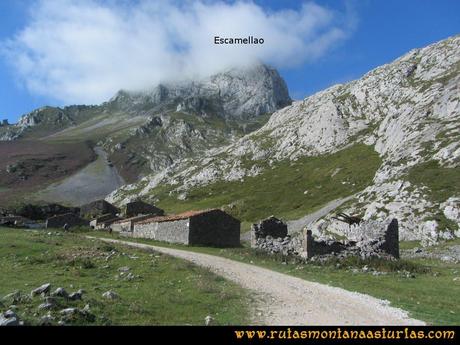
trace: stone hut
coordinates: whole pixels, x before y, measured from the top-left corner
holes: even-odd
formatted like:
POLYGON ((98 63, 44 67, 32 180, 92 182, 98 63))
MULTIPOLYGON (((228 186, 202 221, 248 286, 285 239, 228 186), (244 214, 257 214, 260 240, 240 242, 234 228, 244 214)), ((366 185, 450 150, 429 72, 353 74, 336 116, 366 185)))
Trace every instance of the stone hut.
POLYGON ((124 216, 128 218, 135 217, 141 215, 145 215, 149 214, 153 216, 163 216, 165 211, 153 205, 144 202, 140 200, 138 200, 126 204, 123 208, 122 212, 124 216))
POLYGON ((77 215, 73 213, 66 213, 68 214, 59 215, 51 217, 46 220, 46 224, 45 227, 48 228, 62 228, 66 223, 69 227, 82 226, 88 226, 89 222, 86 220, 81 218, 77 215))
POLYGON ((222 247, 235 247, 240 245, 240 221, 220 209, 209 209, 211 210, 191 211, 176 215, 159 217, 155 217, 138 222, 134 224, 133 231, 131 236, 137 238, 146 238, 173 243, 179 243, 189 245, 198 245, 222 247))
POLYGON ((132 233, 134 229, 134 225, 138 222, 155 217, 155 215, 149 214, 147 215, 143 215, 119 220, 115 222, 111 225, 112 231, 122 233, 127 233, 132 234, 132 233))
POLYGON ((287 224, 274 216, 270 216, 269 218, 262 220, 257 224, 253 224, 251 228, 251 245, 254 246, 257 239, 261 238, 265 238, 270 235, 273 238, 285 238, 288 233, 287 224))
POLYGON ((81 206, 80 211, 80 216, 89 219, 93 219, 103 215, 110 214, 114 216, 118 214, 120 211, 118 208, 104 200, 98 200, 81 206))

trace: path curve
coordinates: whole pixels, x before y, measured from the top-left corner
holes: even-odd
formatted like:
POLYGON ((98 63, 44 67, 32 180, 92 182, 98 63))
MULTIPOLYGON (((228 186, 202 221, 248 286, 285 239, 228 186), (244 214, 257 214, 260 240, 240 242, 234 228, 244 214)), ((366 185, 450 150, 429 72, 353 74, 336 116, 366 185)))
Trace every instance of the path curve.
POLYGON ((208 269, 256 293, 257 304, 252 323, 267 325, 424 325, 422 321, 409 318, 407 312, 390 306, 388 302, 366 295, 312 282, 252 265, 212 255, 119 240, 99 238, 88 236, 88 238, 126 245, 137 248, 152 250, 183 259, 208 269))
POLYGON ((320 209, 301 218, 296 220, 288 221, 287 223, 289 235, 298 232, 307 226, 315 222, 322 217, 326 216, 328 214, 332 211, 351 199, 357 195, 355 194, 347 197, 334 200, 328 203, 320 209))
MULTIPOLYGON (((333 200, 326 204, 322 207, 316 211, 308 214, 301 218, 296 220, 287 221, 286 223, 288 227, 288 234, 292 235, 299 232, 299 231, 315 222, 322 217, 326 216, 326 215, 346 202, 356 196, 356 194, 346 197, 342 198, 333 200)), ((240 241, 250 242, 251 231, 247 231, 241 235, 240 241)))

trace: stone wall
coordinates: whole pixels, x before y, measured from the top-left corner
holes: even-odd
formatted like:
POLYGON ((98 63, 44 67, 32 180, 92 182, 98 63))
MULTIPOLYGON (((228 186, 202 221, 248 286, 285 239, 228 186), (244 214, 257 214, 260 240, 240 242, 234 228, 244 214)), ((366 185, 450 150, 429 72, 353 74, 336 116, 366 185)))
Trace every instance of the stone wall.
POLYGON ((134 217, 120 221, 116 222, 111 225, 112 231, 117 232, 133 232, 134 230, 134 226, 136 223, 147 219, 153 217, 153 215, 146 215, 144 216, 134 217))
POLYGON ((303 245, 304 254, 307 258, 311 258, 315 256, 319 256, 334 253, 339 253, 345 250, 347 246, 341 242, 333 241, 315 241, 312 235, 312 230, 307 230, 305 238, 303 245))
POLYGON ((138 223, 134 225, 133 238, 146 238, 173 243, 189 244, 189 219, 183 219, 179 220, 162 222, 142 223, 138 223))
POLYGON ((240 246, 240 221, 221 210, 212 210, 212 211, 191 217, 190 220, 190 231, 189 244, 222 247, 236 247, 240 246))
POLYGON ((112 214, 105 214, 103 215, 98 217, 92 220, 91 220, 90 224, 91 228, 95 229, 99 226, 104 222, 110 220, 114 218, 114 215, 112 214))
POLYGON ((46 222, 46 228, 62 228, 66 224, 70 227, 81 226, 85 226, 89 225, 89 222, 72 213, 67 213, 67 214, 55 216, 47 219, 46 222))
POLYGON ((112 224, 111 227, 112 231, 115 232, 121 233, 122 232, 132 232, 133 230, 133 225, 132 221, 125 221, 121 222, 117 222, 112 224))
POLYGON ((399 252, 399 229, 397 219, 392 219, 390 223, 384 222, 367 221, 353 227, 349 235, 355 241, 346 241, 342 242, 332 241, 317 241, 313 239, 311 230, 307 230, 304 242, 304 250, 307 257, 319 256, 344 252, 348 255, 358 255, 364 258, 368 258, 372 256, 378 256, 383 257, 390 256, 397 259, 400 257, 399 252))
POLYGON ((240 221, 220 210, 211 210, 190 215, 186 218, 174 218, 175 216, 169 219, 153 219, 152 222, 140 222, 134 224, 133 238, 146 238, 173 243, 190 244, 223 247, 234 247, 240 245, 240 221))
POLYGON ((388 226, 386 231, 383 235, 383 242, 380 247, 381 250, 392 256, 396 258, 400 258, 399 249, 399 227, 397 219, 393 219, 388 226))
POLYGON ((98 223, 96 227, 96 229, 100 230, 111 229, 112 225, 116 222, 122 219, 118 217, 112 217, 112 218, 98 223))

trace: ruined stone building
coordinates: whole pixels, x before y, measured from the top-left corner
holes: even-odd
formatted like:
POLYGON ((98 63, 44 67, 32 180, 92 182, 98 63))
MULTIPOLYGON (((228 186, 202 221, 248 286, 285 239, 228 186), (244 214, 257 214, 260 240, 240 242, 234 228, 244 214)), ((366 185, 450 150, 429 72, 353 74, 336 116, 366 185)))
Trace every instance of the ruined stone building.
POLYGON ((326 255, 331 253, 352 252, 358 252, 363 257, 368 257, 376 255, 380 253, 385 254, 397 259, 400 257, 399 250, 399 228, 397 219, 392 219, 390 223, 365 222, 357 228, 360 234, 360 238, 356 241, 341 242, 337 241, 318 241, 313 238, 311 229, 307 231, 304 242, 304 250, 308 258, 321 255, 326 255))
POLYGON ((235 247, 240 245, 240 221, 220 209, 209 209, 211 210, 191 211, 176 215, 155 217, 135 222, 132 224, 127 223, 127 231, 119 232, 123 235, 138 238, 145 238, 174 243, 179 243, 189 245, 199 245, 223 247, 235 247))
POLYGON ((287 224, 281 220, 271 215, 269 218, 262 220, 258 223, 252 225, 251 230, 251 245, 255 245, 257 239, 261 238, 265 238, 268 236, 275 238, 283 238, 288 235, 288 231, 287 224))
POLYGON ((287 224, 274 217, 270 217, 252 226, 251 231, 251 247, 273 254, 280 253, 284 255, 295 255, 303 258, 310 259, 317 257, 335 256, 341 258, 349 256, 359 256, 362 258, 367 258, 375 256, 390 259, 399 258, 399 229, 397 219, 388 220, 383 222, 368 220, 355 225, 347 236, 348 239, 340 241, 322 236, 318 238, 314 238, 311 230, 307 230, 303 235, 300 231, 292 236, 287 234, 287 224))

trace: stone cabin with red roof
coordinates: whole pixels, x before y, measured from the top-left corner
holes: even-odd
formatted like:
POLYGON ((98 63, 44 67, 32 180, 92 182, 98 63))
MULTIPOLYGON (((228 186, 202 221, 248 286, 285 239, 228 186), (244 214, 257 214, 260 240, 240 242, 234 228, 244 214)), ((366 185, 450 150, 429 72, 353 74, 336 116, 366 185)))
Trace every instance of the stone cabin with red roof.
POLYGON ((146 238, 173 243, 179 243, 189 245, 197 245, 221 247, 236 247, 240 245, 240 221, 220 209, 209 209, 211 210, 190 211, 176 215, 153 217, 135 222, 132 228, 132 232, 126 231, 121 232, 121 234, 136 238, 146 238))

